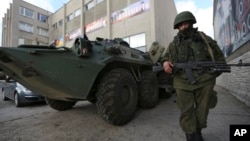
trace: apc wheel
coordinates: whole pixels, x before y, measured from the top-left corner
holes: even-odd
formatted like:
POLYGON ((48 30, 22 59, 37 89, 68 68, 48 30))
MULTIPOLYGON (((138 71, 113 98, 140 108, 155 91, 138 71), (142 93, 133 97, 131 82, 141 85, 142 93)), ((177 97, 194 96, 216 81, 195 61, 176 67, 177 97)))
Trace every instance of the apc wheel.
POLYGON ((5 91, 3 89, 2 92, 2 100, 5 101, 9 100, 10 99, 5 96, 5 91))
POLYGON ((16 92, 14 95, 15 106, 17 107, 21 107, 25 104, 20 100, 20 97, 18 93, 16 92))
POLYGON ((52 108, 59 111, 62 111, 70 109, 76 104, 76 102, 68 101, 59 100, 51 99, 47 97, 45 97, 45 100, 48 105, 52 108))
POLYGON ((156 75, 151 71, 145 71, 141 73, 141 80, 138 85, 139 89, 139 106, 143 108, 152 108, 156 106, 159 100, 158 85, 158 81, 156 75))
POLYGON ((138 94, 136 82, 134 78, 130 72, 125 69, 120 68, 112 70, 105 75, 101 81, 98 87, 97 98, 96 104, 98 112, 102 117, 105 120, 110 123, 114 125, 123 125, 129 122, 133 117, 137 107, 138 98, 138 94))

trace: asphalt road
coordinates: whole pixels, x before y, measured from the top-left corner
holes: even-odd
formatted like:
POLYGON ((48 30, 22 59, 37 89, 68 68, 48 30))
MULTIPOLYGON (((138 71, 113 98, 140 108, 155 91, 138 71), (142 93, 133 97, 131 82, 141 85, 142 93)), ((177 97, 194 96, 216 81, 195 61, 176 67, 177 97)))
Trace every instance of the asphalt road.
MULTIPOLYGON (((53 110, 50 107, 43 103, 34 104, 20 108, 16 108, 13 101, 4 101, 0 100, 0 141, 79 141, 185 141, 185 136, 178 123, 179 111, 174 103, 175 95, 168 99, 162 99, 156 107, 150 110, 144 109, 138 109, 133 120, 124 126, 117 126, 111 125, 104 121, 98 114, 95 105, 87 102, 79 102, 70 110, 61 112, 53 110)), ((214 89, 218 92, 219 101, 217 107, 210 111, 208 122, 208 128, 202 131, 205 141, 229 141, 229 126, 233 124, 250 124, 250 108, 237 100, 224 89, 218 86, 214 89)))

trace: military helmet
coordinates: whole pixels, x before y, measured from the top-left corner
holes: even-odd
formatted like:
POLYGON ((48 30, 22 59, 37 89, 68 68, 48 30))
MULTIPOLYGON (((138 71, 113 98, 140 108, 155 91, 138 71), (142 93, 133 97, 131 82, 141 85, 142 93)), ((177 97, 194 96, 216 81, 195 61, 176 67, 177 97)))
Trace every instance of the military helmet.
POLYGON ((190 24, 195 24, 196 23, 196 19, 192 13, 188 11, 185 11, 180 13, 175 17, 174 24, 174 29, 177 29, 179 24, 185 21, 188 21, 192 23, 190 24))

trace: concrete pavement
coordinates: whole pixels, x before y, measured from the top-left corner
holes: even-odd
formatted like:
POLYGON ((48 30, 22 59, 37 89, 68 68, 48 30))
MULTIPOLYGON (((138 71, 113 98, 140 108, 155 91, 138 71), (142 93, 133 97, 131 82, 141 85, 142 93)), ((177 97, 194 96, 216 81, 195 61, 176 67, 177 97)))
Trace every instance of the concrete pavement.
MULTIPOLYGON (((179 115, 179 111, 174 101, 176 96, 172 96, 170 99, 162 99, 156 107, 152 109, 138 109, 134 119, 124 126, 114 126, 105 122, 97 113, 95 105, 88 102, 79 102, 70 110, 59 112, 52 109, 46 105, 39 105, 27 106, 20 108, 16 108, 13 101, 0 101, 0 140, 9 141, 17 140, 20 141, 53 141, 57 140, 64 141, 72 140, 85 141, 185 141, 185 135, 181 129, 178 122, 179 115)), ((211 110, 208 119, 208 128, 203 130, 203 134, 205 141, 229 141, 229 127, 233 124, 250 124, 250 108, 233 97, 230 92, 216 85, 215 89, 218 93, 218 104, 215 108, 211 110)))
POLYGON ((218 103, 216 107, 214 109, 210 110, 210 113, 208 119, 208 128, 206 128, 203 132, 205 141, 229 141, 230 125, 239 124, 250 125, 250 107, 248 107, 244 104, 231 95, 230 92, 223 88, 219 86, 216 86, 215 89, 218 93, 218 103))

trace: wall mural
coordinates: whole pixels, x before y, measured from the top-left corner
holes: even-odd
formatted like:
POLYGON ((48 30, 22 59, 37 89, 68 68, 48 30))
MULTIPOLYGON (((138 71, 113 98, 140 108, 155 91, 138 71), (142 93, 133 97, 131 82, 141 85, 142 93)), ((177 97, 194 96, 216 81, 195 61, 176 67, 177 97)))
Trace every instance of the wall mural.
POLYGON ((250 41, 250 0, 218 0, 217 7, 215 7, 215 11, 214 24, 215 32, 214 34, 216 39, 218 43, 225 55, 226 56, 228 56, 246 43, 250 41))

